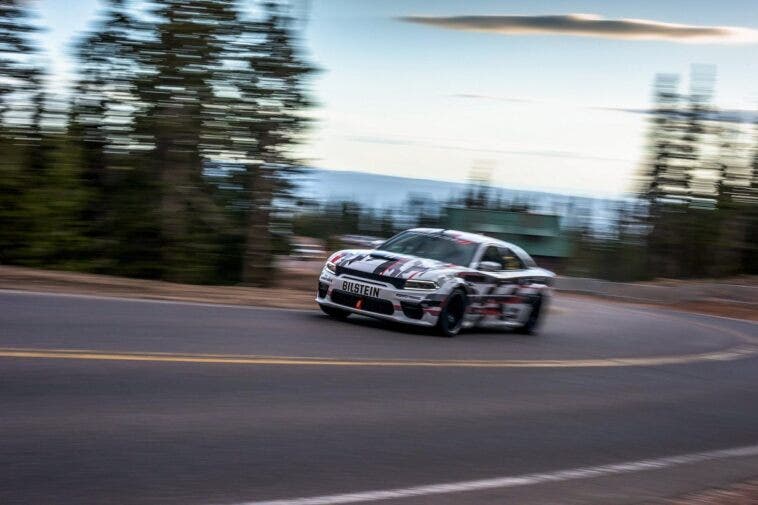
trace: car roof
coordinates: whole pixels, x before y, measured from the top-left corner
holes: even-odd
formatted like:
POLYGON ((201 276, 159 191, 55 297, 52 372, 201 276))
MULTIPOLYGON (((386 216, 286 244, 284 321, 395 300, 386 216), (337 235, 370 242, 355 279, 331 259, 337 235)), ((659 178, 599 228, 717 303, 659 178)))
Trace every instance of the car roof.
POLYGON ((520 249, 518 246, 495 238, 484 235, 449 229, 435 228, 413 228, 406 231, 433 234, 440 234, 477 243, 489 243, 520 249))

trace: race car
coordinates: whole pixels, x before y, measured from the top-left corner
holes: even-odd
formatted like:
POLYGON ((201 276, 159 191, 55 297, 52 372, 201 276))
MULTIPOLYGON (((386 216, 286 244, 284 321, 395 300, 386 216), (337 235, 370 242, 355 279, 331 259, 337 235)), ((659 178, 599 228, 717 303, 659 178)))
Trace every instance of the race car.
POLYGON ((518 246, 486 236, 447 229, 415 228, 400 233, 380 244, 374 249, 353 249, 338 251, 329 257, 320 273, 316 301, 327 315, 340 319, 356 314, 413 325, 436 328, 441 335, 451 337, 456 335, 464 328, 475 327, 510 328, 523 333, 535 333, 546 312, 555 275, 549 271, 538 267, 534 260, 518 246))

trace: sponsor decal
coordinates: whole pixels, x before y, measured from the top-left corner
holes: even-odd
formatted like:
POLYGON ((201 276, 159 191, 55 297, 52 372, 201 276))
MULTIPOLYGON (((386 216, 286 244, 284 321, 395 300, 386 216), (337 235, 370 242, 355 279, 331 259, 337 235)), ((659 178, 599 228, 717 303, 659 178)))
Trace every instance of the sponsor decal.
POLYGON ((405 277, 408 279, 414 276, 440 268, 441 264, 433 260, 415 259, 403 259, 395 262, 387 267, 381 274, 392 277, 405 277))
POLYGON ((423 298, 422 296, 405 294, 406 293, 397 293, 394 295, 398 298, 400 298, 412 300, 422 300, 423 298))
POLYGON ((362 296, 379 297, 379 288, 362 284, 357 283, 348 281, 342 281, 342 290, 346 291, 350 293, 362 296))
POLYGON ((344 260, 340 262, 340 265, 344 266, 348 266, 353 263, 362 260, 368 256, 367 254, 355 254, 354 256, 345 258, 344 260))

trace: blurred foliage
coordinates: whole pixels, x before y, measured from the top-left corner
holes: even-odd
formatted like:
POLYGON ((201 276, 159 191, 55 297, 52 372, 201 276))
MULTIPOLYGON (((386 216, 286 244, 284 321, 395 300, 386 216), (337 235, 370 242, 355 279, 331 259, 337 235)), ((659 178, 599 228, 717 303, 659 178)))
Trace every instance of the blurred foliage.
POLYGON ((631 205, 621 206, 601 233, 580 229, 575 233, 575 251, 567 272, 576 275, 584 275, 616 280, 640 280, 660 277, 672 278, 722 277, 743 274, 758 274, 758 144, 753 131, 722 117, 710 103, 715 81, 715 69, 707 66, 693 66, 688 93, 680 92, 679 77, 675 75, 658 75, 653 90, 654 105, 649 126, 648 162, 639 177, 640 198, 631 205))
MULTIPOLYGON (((387 238, 401 230, 396 221, 396 214, 390 209, 378 210, 367 208, 356 202, 350 201, 343 201, 312 205, 295 213, 291 221, 293 234, 327 240, 343 235, 369 235, 387 238)), ((417 220, 413 226, 417 225, 417 220)))
POLYGON ((749 131, 738 124, 724 120, 710 103, 715 81, 715 70, 712 66, 693 66, 688 93, 679 92, 677 79, 659 77, 654 86, 655 111, 651 120, 648 170, 643 175, 642 195, 647 204, 645 213, 638 219, 646 225, 645 243, 648 251, 647 275, 658 277, 718 277, 757 272, 755 231, 758 227, 756 208, 758 204, 758 151, 749 131))
MULTIPOLYGON (((443 203, 412 193, 402 208, 373 210, 357 202, 293 202, 293 188, 301 168, 291 152, 309 128, 308 77, 315 71, 301 56, 291 5, 286 2, 253 2, 252 13, 236 0, 108 0, 96 26, 75 45, 77 79, 66 101, 48 94, 26 1, 0 0, 0 263, 68 269, 196 283, 270 284, 275 255, 288 253, 292 234, 320 238, 336 249, 336 237, 353 234, 386 237, 408 227, 445 225, 444 205, 527 213, 534 210, 530 202, 507 199, 487 186, 489 166, 478 167, 468 191, 443 203)), ((565 267, 567 273, 624 281, 663 277, 713 277, 758 272, 758 155, 755 142, 742 125, 724 119, 710 103, 716 76, 710 67, 694 67, 688 92, 680 91, 679 76, 659 75, 654 84, 647 159, 640 175, 638 197, 621 201, 601 223, 569 206, 563 224, 572 237, 573 253, 565 267)))
POLYGON ((264 285, 270 282, 274 253, 283 246, 271 237, 276 205, 290 197, 292 176, 297 170, 291 147, 299 142, 309 123, 304 111, 309 107, 306 84, 313 69, 300 57, 291 8, 286 2, 255 2, 253 18, 243 3, 233 0, 195 0, 107 1, 99 23, 75 45, 78 77, 68 103, 62 104, 45 95, 26 3, 14 0, 0 0, 0 140, 0 262, 199 283, 236 282, 264 285))

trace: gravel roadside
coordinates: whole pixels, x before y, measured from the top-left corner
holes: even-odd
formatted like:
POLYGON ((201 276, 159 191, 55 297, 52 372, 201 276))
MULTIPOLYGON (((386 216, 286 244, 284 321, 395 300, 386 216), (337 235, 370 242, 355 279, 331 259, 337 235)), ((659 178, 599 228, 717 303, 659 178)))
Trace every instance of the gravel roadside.
POLYGON ((758 505, 758 480, 753 480, 734 484, 730 486, 723 488, 712 489, 696 493, 689 494, 678 497, 664 499, 649 503, 646 505, 758 505))
MULTIPOLYGON (((279 308, 315 309, 314 293, 318 273, 313 271, 312 265, 294 262, 286 265, 279 273, 277 287, 269 288, 259 288, 240 286, 204 286, 111 276, 59 271, 0 265, 0 289, 111 296, 129 298, 154 299, 209 303, 244 305, 279 308)), ((751 307, 717 300, 708 300, 667 305, 657 305, 685 311, 758 321, 758 311, 751 307)), ((561 292, 560 297, 585 298, 598 298, 591 295, 561 292)), ((615 301, 600 296, 603 301, 615 301)))

